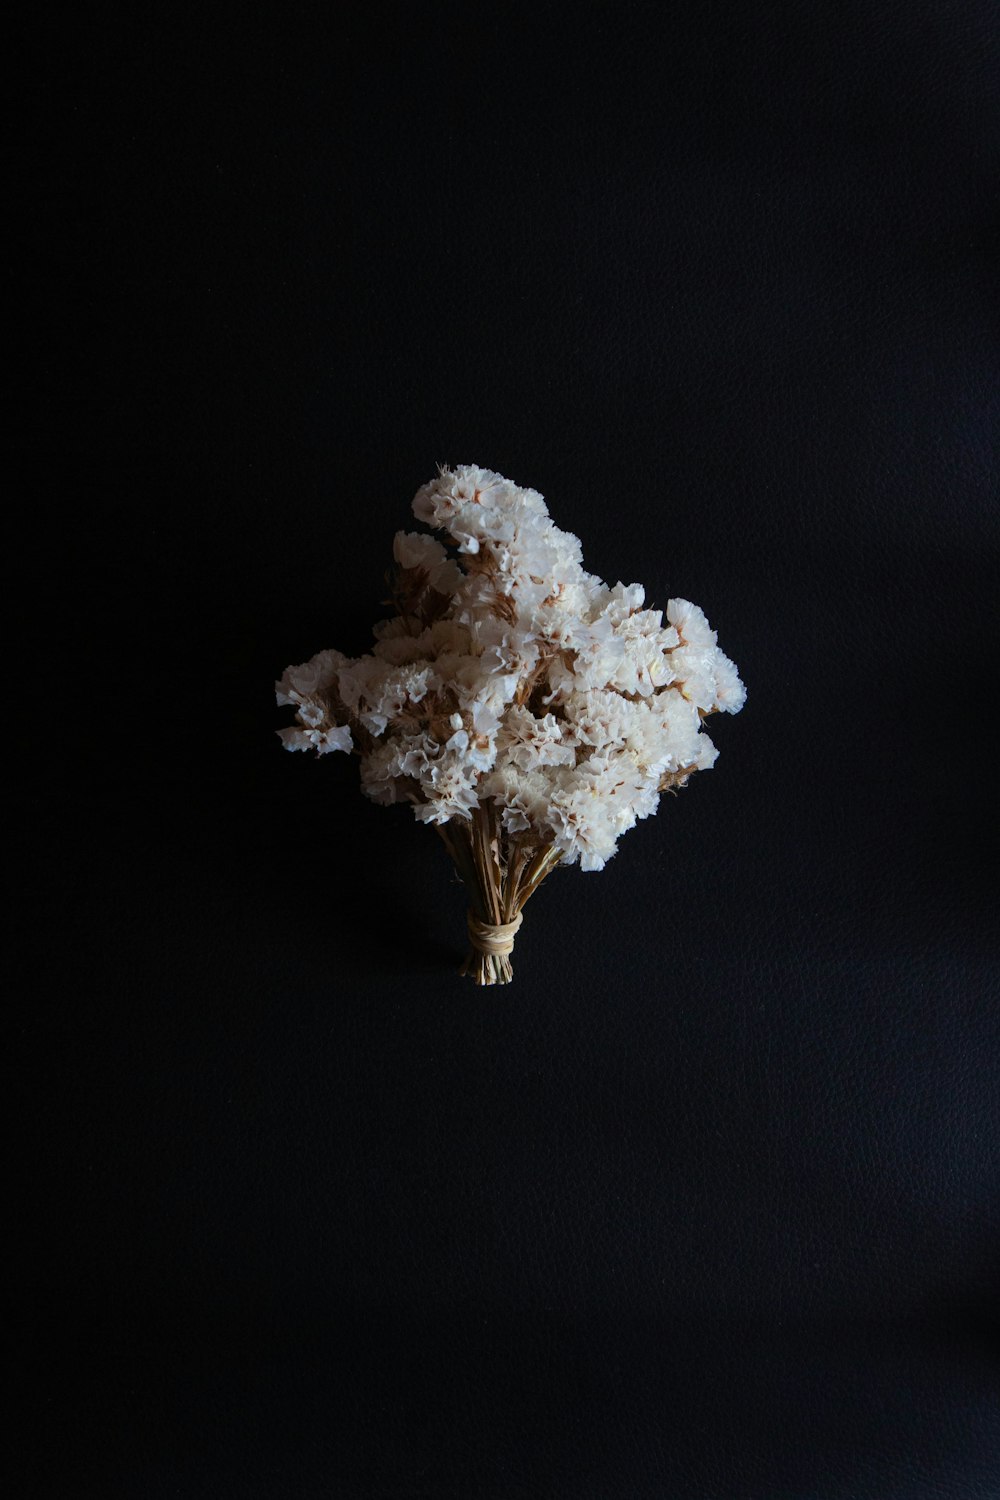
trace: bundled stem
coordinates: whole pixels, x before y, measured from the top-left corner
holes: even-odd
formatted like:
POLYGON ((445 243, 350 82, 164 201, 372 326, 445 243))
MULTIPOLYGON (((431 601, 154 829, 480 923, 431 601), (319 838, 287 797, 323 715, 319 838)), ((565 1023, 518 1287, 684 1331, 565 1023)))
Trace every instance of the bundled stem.
POLYGON ((436 826, 468 891, 470 948, 460 971, 481 985, 510 983, 513 974, 509 953, 524 904, 563 857, 551 844, 540 846, 536 837, 529 840, 506 834, 493 801, 480 802, 468 823, 456 820, 436 826))

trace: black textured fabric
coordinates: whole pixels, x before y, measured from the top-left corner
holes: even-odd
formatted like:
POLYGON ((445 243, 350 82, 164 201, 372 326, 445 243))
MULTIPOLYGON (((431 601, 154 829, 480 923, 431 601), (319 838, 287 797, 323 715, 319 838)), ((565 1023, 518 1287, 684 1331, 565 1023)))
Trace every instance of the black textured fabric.
POLYGON ((619 1500, 982 1500, 1000 1495, 1000 1303, 995 751, 986 727, 996 679, 1000 67, 994 5, 643 4, 373 6, 180 26, 170 11, 37 30, 21 57, 34 104, 18 155, 35 278, 28 401, 12 440, 27 477, 26 643, 11 663, 27 778, 11 857, 25 905, 15 936, 13 1220, 23 1252, 10 1286, 17 1344, 16 1496, 619 1500), (744 713, 712 724, 721 760, 629 834, 604 873, 556 872, 527 909, 510 988, 479 991, 459 977, 465 901, 434 833, 359 797, 355 762, 284 754, 272 680, 320 648, 367 649, 395 533, 437 461, 482 463, 541 490, 595 573, 701 603, 749 687, 744 713))

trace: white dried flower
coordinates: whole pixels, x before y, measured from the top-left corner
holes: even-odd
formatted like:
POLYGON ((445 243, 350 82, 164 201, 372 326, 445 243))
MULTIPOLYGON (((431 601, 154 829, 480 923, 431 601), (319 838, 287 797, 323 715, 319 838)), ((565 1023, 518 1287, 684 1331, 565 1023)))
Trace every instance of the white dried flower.
POLYGON ((414 516, 439 533, 398 531, 392 549, 401 573, 397 616, 378 622, 372 653, 353 660, 330 650, 286 671, 276 686, 277 702, 296 708, 296 725, 279 733, 287 749, 359 750, 363 792, 378 803, 408 801, 418 820, 444 826, 494 815, 504 838, 591 870, 603 869, 623 833, 656 810, 661 790, 713 765, 718 753, 702 727, 713 712, 738 713, 746 690, 701 609, 685 599, 670 599, 664 612, 647 607, 641 584, 608 584, 583 569, 580 539, 554 525, 542 496, 476 464, 443 469, 416 493, 414 516))

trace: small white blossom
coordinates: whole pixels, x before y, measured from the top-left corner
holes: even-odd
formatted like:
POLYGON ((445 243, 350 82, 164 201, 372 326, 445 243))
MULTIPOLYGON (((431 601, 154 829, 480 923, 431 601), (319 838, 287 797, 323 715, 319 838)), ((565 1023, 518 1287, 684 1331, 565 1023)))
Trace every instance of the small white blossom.
POLYGON ((464 575, 457 563, 450 559, 441 543, 425 533, 408 533, 401 531, 395 535, 393 549, 395 560, 405 569, 419 572, 426 576, 428 586, 440 593, 451 594, 464 582, 464 575))
POLYGON ((314 749, 320 754, 328 753, 336 750, 349 751, 353 744, 350 729, 346 726, 333 726, 321 732, 319 729, 299 730, 294 728, 277 731, 287 749, 297 750, 314 749))
POLYGON ((693 646, 714 646, 717 638, 716 633, 711 629, 703 612, 698 606, 682 599, 671 599, 667 606, 667 617, 687 644, 693 646))

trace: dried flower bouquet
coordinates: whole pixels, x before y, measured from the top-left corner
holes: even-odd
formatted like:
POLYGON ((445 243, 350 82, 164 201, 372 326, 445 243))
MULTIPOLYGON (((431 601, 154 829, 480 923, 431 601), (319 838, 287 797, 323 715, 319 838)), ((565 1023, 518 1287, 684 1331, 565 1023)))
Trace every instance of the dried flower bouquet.
POLYGON ((615 852, 619 836, 656 810, 661 792, 683 786, 694 771, 712 767, 718 755, 702 724, 715 711, 738 712, 747 696, 734 664, 721 651, 701 609, 682 599, 669 600, 665 611, 646 609, 640 584, 609 586, 583 568, 579 539, 554 525, 541 495, 474 465, 446 468, 417 492, 412 509, 418 520, 444 534, 447 544, 426 533, 396 533, 392 590, 396 614, 375 626, 373 652, 353 660, 331 649, 286 670, 276 686, 278 704, 296 707, 296 725, 278 732, 288 750, 359 751, 362 790, 378 803, 409 802, 419 820, 436 826, 467 888, 470 950, 462 970, 481 984, 510 982, 510 953, 526 901, 558 863, 599 871, 615 852))

